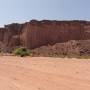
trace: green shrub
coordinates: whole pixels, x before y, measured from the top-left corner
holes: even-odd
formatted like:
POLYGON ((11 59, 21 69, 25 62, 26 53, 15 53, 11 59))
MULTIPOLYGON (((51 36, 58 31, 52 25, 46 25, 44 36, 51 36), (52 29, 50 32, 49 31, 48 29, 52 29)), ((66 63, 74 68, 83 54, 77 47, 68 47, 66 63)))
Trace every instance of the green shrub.
POLYGON ((30 51, 25 48, 21 47, 23 48, 18 48, 14 50, 14 54, 18 56, 24 57, 25 56, 29 56, 30 55, 30 51))

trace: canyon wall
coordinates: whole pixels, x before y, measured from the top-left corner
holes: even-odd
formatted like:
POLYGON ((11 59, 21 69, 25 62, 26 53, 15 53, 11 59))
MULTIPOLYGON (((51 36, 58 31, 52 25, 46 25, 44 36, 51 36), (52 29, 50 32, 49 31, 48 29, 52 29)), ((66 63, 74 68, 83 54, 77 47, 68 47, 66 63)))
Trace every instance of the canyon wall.
POLYGON ((5 27, 4 28, 0 28, 0 48, 12 48, 21 46, 24 47, 31 49, 32 49, 45 45, 53 45, 57 43, 62 43, 72 40, 89 40, 90 38, 90 22, 88 21, 75 21, 77 20, 73 21, 57 21, 53 20, 55 21, 45 20, 40 21, 34 20, 29 21, 31 22, 27 22, 22 24, 12 23, 14 24, 5 25, 5 27))

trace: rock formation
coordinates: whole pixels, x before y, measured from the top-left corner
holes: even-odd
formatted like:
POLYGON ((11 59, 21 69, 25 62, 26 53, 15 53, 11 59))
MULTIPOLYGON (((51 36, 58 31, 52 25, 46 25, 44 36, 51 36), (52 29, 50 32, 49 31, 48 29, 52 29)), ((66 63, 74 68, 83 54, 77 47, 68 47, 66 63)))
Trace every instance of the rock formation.
POLYGON ((57 43, 63 43, 73 40, 77 40, 75 41, 82 40, 89 40, 90 38, 90 22, 88 21, 76 21, 78 20, 70 21, 58 21, 52 20, 54 21, 46 20, 39 21, 35 20, 30 20, 32 21, 21 24, 13 23, 14 24, 5 25, 5 27, 4 28, 0 28, 0 48, 9 48, 9 49, 22 46, 23 47, 25 47, 31 49, 37 48, 44 45, 53 45, 57 43))

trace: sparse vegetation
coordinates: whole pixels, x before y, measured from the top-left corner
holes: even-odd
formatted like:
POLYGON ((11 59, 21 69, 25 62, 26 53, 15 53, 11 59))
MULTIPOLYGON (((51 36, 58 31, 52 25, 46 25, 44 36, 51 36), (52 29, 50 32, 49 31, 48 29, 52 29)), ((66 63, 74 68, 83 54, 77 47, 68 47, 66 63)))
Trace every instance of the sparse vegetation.
POLYGON ((16 49, 15 48, 14 53, 15 55, 23 57, 25 56, 29 56, 30 54, 30 50, 27 49, 23 47, 21 47, 16 49))

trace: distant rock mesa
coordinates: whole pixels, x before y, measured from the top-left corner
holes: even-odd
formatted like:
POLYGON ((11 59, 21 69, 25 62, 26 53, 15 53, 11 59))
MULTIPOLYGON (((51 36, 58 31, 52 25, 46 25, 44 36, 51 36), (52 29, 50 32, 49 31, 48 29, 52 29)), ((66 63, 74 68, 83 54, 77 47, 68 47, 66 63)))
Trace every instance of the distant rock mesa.
POLYGON ((88 21, 80 21, 76 20, 70 21, 65 21, 45 20, 40 21, 34 20, 29 21, 31 22, 27 22, 22 24, 12 23, 14 24, 5 25, 5 27, 4 28, 0 28, 0 48, 10 48, 21 47, 19 46, 25 47, 29 49, 32 49, 40 47, 46 45, 53 45, 57 43, 63 43, 67 42, 71 40, 89 40, 90 38, 90 22, 88 21))

